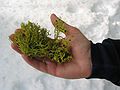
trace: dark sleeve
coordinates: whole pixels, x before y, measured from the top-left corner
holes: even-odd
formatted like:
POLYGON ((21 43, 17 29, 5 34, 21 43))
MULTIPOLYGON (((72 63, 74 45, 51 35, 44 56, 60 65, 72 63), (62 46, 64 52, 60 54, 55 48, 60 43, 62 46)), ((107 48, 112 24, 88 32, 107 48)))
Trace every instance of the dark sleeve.
POLYGON ((120 40, 114 40, 107 38, 109 39, 105 39, 102 43, 93 44, 91 41, 91 48, 92 62, 93 66, 92 71, 92 75, 88 78, 95 78, 106 79, 119 86, 120 86, 120 40))

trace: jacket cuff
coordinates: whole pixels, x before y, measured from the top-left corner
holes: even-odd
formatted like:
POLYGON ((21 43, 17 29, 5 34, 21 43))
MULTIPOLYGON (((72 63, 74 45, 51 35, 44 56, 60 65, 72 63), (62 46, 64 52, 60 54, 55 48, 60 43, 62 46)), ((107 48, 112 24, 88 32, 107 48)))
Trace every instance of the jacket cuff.
POLYGON ((101 45, 100 43, 95 44, 91 41, 90 40, 91 44, 91 53, 92 67, 92 72, 91 76, 86 79, 95 78, 103 78, 105 73, 103 72, 105 72, 104 69, 103 65, 102 65, 104 62, 103 63, 102 58, 100 54, 101 50, 100 52, 101 48, 103 51, 104 49, 101 45))

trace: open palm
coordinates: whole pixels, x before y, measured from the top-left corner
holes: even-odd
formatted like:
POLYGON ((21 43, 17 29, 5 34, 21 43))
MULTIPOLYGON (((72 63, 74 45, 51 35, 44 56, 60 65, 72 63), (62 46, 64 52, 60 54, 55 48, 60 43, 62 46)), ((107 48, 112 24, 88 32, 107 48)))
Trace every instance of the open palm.
MULTIPOLYGON (((29 64, 35 68, 43 72, 48 73, 55 76, 64 78, 68 79, 72 79, 85 78, 90 76, 91 74, 92 67, 91 58, 91 48, 90 41, 76 28, 65 23, 65 28, 66 26, 67 32, 64 34, 66 35, 66 39, 70 39, 71 40, 70 43, 73 59, 71 62, 63 63, 64 64, 59 64, 52 62, 51 62, 48 60, 45 61, 45 64, 44 62, 40 62, 40 60, 32 59, 27 56, 23 54, 22 53, 18 48, 16 45, 12 44, 11 43, 12 48, 22 55, 23 59, 29 64)), ((54 26, 55 24, 55 22, 58 17, 54 14, 51 15, 51 20, 53 24, 54 26)), ((11 34, 10 39, 12 39, 13 35, 12 36, 11 34)), ((40 57, 39 59, 41 59, 40 57)))

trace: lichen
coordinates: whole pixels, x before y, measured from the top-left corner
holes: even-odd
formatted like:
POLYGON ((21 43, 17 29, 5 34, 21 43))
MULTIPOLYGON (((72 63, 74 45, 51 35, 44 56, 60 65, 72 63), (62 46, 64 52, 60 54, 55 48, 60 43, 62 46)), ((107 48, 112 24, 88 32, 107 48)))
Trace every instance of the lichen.
POLYGON ((37 57, 43 58, 47 58, 51 60, 52 61, 59 63, 62 63, 70 61, 72 58, 72 54, 71 56, 69 41, 63 38, 59 38, 60 36, 59 37, 60 32, 65 33, 66 31, 66 29, 64 25, 64 22, 59 19, 57 19, 55 25, 54 35, 54 39, 52 39, 49 37, 48 37, 50 34, 46 28, 42 28, 40 25, 33 23, 29 21, 27 22, 29 23, 21 23, 21 28, 16 31, 14 35, 14 38, 13 43, 16 44, 21 51, 23 53, 27 55, 32 58, 37 57))

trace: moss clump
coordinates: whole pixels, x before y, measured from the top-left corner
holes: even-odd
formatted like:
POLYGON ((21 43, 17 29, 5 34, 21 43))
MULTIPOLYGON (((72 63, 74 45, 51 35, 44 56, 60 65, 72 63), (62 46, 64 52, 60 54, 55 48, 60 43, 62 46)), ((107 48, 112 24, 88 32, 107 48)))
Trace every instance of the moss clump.
POLYGON ((13 43, 15 43, 19 48, 22 52, 23 53, 31 57, 32 58, 36 57, 45 58, 49 58, 49 59, 58 63, 62 63, 70 61, 72 58, 70 51, 69 41, 63 38, 62 39, 58 38, 60 37, 59 35, 61 31, 62 33, 66 32, 66 30, 64 26, 64 22, 59 19, 57 20, 56 21, 55 28, 54 33, 55 31, 54 35, 54 39, 52 39, 48 37, 50 34, 46 28, 41 28, 41 26, 37 24, 33 23, 29 21, 26 24, 24 23, 21 24, 21 28, 15 32, 14 37, 13 43))

